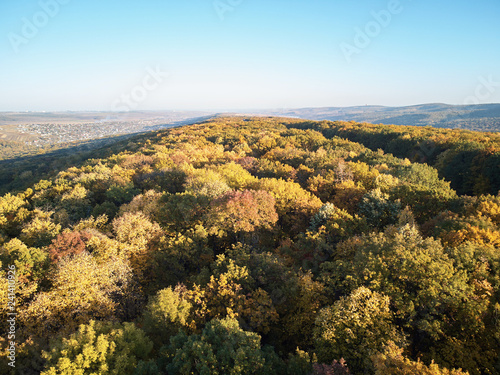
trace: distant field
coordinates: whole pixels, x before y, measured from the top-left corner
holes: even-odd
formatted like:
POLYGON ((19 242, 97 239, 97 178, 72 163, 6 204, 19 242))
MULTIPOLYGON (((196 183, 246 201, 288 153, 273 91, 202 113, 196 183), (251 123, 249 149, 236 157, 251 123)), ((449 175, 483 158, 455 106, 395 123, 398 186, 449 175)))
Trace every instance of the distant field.
POLYGON ((170 118, 181 118, 201 116, 206 112, 188 111, 142 111, 122 113, 106 112, 73 112, 69 111, 67 112, 0 112, 0 126, 7 125, 12 125, 36 123, 78 123, 97 122, 114 121, 123 122, 159 118, 169 119, 170 118))
POLYGON ((28 142, 33 141, 38 138, 36 135, 32 134, 23 133, 19 131, 17 125, 3 125, 3 123, 0 127, 0 139, 5 141, 18 142, 28 142))

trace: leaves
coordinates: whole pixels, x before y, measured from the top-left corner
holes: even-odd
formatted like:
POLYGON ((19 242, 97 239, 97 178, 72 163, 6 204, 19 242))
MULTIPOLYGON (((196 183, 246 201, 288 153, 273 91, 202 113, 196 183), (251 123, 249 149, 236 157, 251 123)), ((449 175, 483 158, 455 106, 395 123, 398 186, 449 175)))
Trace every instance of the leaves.
POLYGON ((102 373, 116 375, 133 375, 139 361, 147 359, 153 345, 143 332, 130 323, 118 324, 102 323, 91 320, 88 324, 80 326, 77 332, 66 338, 57 341, 48 352, 44 352, 43 357, 47 360, 46 369, 41 375, 69 375, 102 373))
POLYGON ((461 373, 450 369, 462 367, 472 374, 495 373, 500 351, 498 327, 500 276, 500 199, 494 195, 458 196, 451 186, 471 195, 491 190, 499 184, 497 136, 455 131, 292 119, 218 117, 203 123, 138 135, 55 174, 20 193, 12 193, 0 198, 0 248, 3 312, 7 311, 9 298, 6 265, 16 266, 20 358, 33 373, 42 371, 40 354, 54 338, 45 373, 132 373, 204 373, 237 374, 384 373, 461 373))
POLYGON ((321 310, 316 320, 316 327, 314 333, 315 343, 319 360, 323 362, 330 362, 336 358, 345 358, 349 364, 350 368, 356 372, 371 368, 370 355, 381 350, 387 341, 394 340, 402 342, 403 338, 397 331, 393 321, 393 316, 390 310, 390 301, 388 297, 361 286, 352 292, 348 297, 343 297, 332 305, 321 310))
POLYGON ((259 228, 268 229, 278 220, 278 216, 275 210, 275 201, 272 195, 264 191, 259 191, 246 190, 242 191, 233 191, 225 194, 221 197, 212 202, 212 205, 208 220, 212 233, 217 233, 218 230, 234 233, 243 232, 251 232, 259 228))

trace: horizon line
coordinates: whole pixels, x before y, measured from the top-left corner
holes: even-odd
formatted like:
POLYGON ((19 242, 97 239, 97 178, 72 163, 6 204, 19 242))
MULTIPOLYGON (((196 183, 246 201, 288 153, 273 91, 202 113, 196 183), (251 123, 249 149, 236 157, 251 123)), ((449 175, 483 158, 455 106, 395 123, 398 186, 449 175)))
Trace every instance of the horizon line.
POLYGON ((428 103, 394 106, 396 105, 366 104, 343 106, 316 106, 294 107, 278 107, 254 108, 212 109, 149 109, 126 111, 112 111, 88 109, 77 110, 71 109, 45 110, 0 110, 0 113, 114 113, 118 114, 129 113, 156 112, 196 112, 227 113, 236 113, 248 111, 265 111, 288 110, 322 109, 329 108, 347 108, 370 107, 393 108, 403 108, 416 107, 428 105, 437 105, 455 107, 474 107, 486 105, 500 105, 500 102, 495 102, 472 104, 452 104, 437 102, 428 102, 428 103))

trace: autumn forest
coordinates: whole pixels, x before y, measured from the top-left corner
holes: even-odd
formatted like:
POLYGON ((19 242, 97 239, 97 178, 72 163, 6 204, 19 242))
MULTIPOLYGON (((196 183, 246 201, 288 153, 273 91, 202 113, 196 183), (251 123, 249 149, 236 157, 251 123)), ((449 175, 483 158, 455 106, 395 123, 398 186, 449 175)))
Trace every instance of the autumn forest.
MULTIPOLYGON (((114 374, 118 375, 193 374, 289 374, 296 375, 395 374, 500 374, 500 134, 455 129, 361 124, 352 122, 307 121, 285 117, 216 117, 197 124, 141 134, 83 156, 41 178, 15 184, 0 199, 0 308, 4 317, 8 312, 8 267, 16 267, 16 368, 8 367, 10 342, 4 334, 0 339, 2 374, 114 374)), ((0 322, 2 332, 10 330, 6 318, 0 322)))

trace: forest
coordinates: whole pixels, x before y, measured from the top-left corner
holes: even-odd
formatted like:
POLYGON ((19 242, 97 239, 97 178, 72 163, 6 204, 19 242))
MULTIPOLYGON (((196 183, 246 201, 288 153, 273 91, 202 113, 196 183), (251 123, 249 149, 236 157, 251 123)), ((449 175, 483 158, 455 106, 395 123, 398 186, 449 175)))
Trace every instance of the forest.
POLYGON ((90 158, 103 157, 123 149, 123 145, 128 143, 127 139, 134 136, 125 134, 127 135, 116 136, 70 143, 61 143, 43 147, 33 147, 30 151, 26 151, 23 144, 18 147, 12 147, 12 155, 8 154, 10 148, 5 148, 0 140, 0 169, 2 173, 0 175, 0 194, 4 194, 9 192, 23 190, 35 184, 42 179, 46 179, 55 176, 58 172, 62 170, 78 164, 90 158))
MULTIPOLYGON (((376 125, 266 117, 219 117, 193 125, 146 133, 114 143, 112 147, 77 155, 44 177, 29 175, 0 198, 0 308, 4 317, 15 307, 15 338, 0 336, 0 374, 82 375, 87 374, 145 375, 166 374, 263 374, 320 375, 377 374, 479 375, 500 373, 500 134, 418 127, 376 125), (15 273, 15 306, 9 292, 11 270, 15 273), (9 366, 11 342, 15 344, 15 368, 9 366)), ((1 332, 9 332, 11 322, 0 320, 1 332)))
POLYGON ((430 126, 438 128, 464 129, 468 130, 498 132, 500 128, 500 103, 469 105, 451 105, 440 103, 429 103, 400 107, 391 107, 375 105, 369 105, 349 107, 320 107, 274 110, 263 111, 265 115, 284 116, 318 121, 322 120, 337 121, 353 121, 360 123, 395 125, 430 126))

